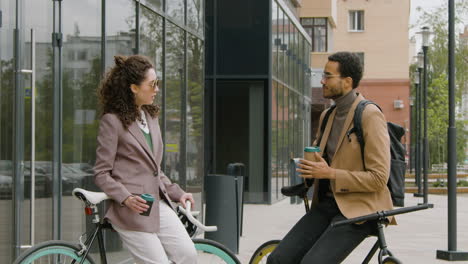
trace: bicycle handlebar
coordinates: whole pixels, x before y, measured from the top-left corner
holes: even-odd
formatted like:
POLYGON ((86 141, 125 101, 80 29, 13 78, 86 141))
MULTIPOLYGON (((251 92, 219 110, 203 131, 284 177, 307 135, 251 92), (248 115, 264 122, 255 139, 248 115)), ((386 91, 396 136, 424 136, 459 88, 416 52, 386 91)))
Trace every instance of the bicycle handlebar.
POLYGON ((337 227, 343 225, 355 223, 372 220, 382 219, 387 217, 410 212, 427 209, 431 206, 428 204, 422 204, 420 205, 414 206, 395 209, 386 211, 382 211, 367 215, 357 217, 344 220, 337 221, 332 223, 330 227, 337 227))
POLYGON ((193 216, 191 212, 191 203, 190 201, 186 201, 186 206, 185 210, 182 206, 179 206, 179 210, 185 215, 186 215, 189 221, 202 230, 206 232, 212 232, 217 231, 217 226, 206 226, 193 217, 193 216))

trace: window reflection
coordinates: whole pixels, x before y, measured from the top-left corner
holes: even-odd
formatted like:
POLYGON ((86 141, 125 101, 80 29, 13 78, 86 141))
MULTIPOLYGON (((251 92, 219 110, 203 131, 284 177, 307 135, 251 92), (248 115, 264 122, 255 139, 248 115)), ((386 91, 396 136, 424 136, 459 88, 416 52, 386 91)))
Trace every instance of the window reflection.
POLYGON ((187 25, 191 28, 195 30, 197 32, 201 34, 203 33, 203 24, 204 26, 203 17, 203 1, 201 0, 187 0, 187 25))
MULTIPOLYGON (((184 0, 167 0, 166 3, 166 13, 179 23, 184 24, 184 15, 185 11, 184 0)), ((193 0, 187 0, 190 1, 195 1, 193 0)))
POLYGON ((201 201, 202 185, 204 176, 203 167, 204 152, 203 145, 203 128, 204 124, 203 119, 203 59, 204 55, 203 48, 203 42, 191 35, 188 38, 188 48, 187 52, 188 60, 187 107, 187 162, 186 176, 187 178, 187 191, 194 193, 196 196, 197 208, 201 208, 201 201))
MULTIPOLYGON (((162 17, 158 15, 149 9, 143 6, 140 10, 141 10, 140 22, 140 54, 147 56, 151 61, 155 67, 156 74, 159 80, 164 80, 163 71, 163 55, 162 51, 163 41, 163 21, 162 17)), ((161 94, 163 93, 159 93, 155 100, 157 105, 161 106, 161 94)), ((163 85, 160 85, 159 89, 163 89, 163 85)))
POLYGON ((174 24, 168 23, 167 25, 166 48, 166 83, 164 112, 166 117, 165 150, 166 167, 165 170, 166 175, 176 182, 180 182, 181 169, 180 164, 181 136, 183 136, 181 132, 182 119, 181 110, 181 93, 184 88, 184 77, 185 73, 184 60, 184 50, 180 48, 184 46, 184 32, 174 24))
POLYGON ((108 68, 114 64, 114 55, 129 55, 134 54, 136 50, 135 41, 135 31, 136 26, 135 19, 135 2, 131 0, 113 0, 111 5, 106 5, 106 57, 105 64, 108 68))

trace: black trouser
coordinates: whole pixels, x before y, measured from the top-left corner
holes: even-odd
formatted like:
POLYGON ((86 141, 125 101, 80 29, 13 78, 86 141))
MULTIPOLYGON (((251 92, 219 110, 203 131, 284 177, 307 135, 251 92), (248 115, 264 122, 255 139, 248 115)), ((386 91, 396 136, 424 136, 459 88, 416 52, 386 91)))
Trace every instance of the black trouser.
POLYGON ((375 231, 376 226, 376 222, 369 222, 359 225, 355 224, 345 225, 334 228, 330 228, 330 223, 334 221, 346 219, 340 212, 333 198, 326 198, 315 207, 302 217, 283 239, 275 250, 268 256, 267 264, 307 264, 311 263, 326 264, 331 264, 340 263, 369 235, 375 231))

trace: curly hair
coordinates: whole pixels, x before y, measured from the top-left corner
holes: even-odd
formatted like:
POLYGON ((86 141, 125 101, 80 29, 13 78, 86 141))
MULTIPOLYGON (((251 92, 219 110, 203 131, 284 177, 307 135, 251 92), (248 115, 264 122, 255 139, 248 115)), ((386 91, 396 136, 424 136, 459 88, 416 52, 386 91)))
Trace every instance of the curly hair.
POLYGON ((362 64, 360 58, 356 54, 349 52, 338 52, 329 56, 327 60, 337 62, 339 63, 338 69, 342 77, 351 77, 353 81, 353 89, 357 88, 362 78, 363 74, 363 69, 362 64))
MULTIPOLYGON (((103 109, 103 114, 110 113, 116 114, 121 121, 125 129, 128 129, 132 122, 141 119, 140 113, 135 102, 135 96, 131 90, 130 86, 133 84, 140 85, 145 78, 146 73, 150 69, 154 69, 154 67, 146 57, 140 55, 124 56, 116 55, 118 56, 114 56, 115 66, 108 71, 102 81, 98 90, 98 94, 99 100, 103 109)), ((160 108, 155 105, 144 105, 141 107, 153 117, 157 116, 160 108)))

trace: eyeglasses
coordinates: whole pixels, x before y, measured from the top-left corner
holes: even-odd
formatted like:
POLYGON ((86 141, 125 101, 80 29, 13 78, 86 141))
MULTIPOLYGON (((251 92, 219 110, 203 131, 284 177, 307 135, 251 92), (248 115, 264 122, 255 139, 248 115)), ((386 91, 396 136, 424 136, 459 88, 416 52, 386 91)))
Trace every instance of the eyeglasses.
POLYGON ((157 79, 155 81, 150 84, 152 88, 156 88, 157 87, 155 86, 160 87, 161 83, 161 80, 157 79))
POLYGON ((325 81, 335 77, 341 77, 341 75, 332 75, 324 73, 322 73, 322 79, 320 80, 325 80, 325 81))

